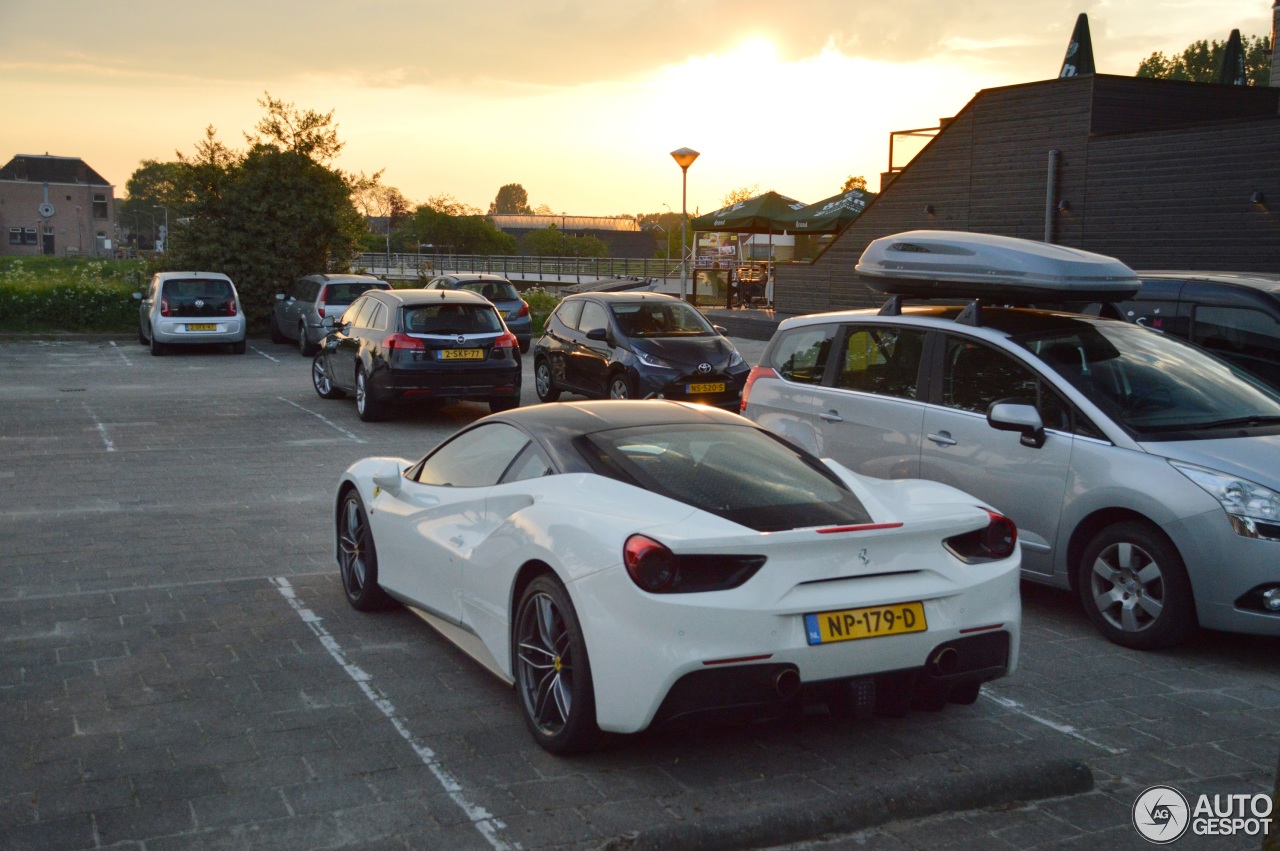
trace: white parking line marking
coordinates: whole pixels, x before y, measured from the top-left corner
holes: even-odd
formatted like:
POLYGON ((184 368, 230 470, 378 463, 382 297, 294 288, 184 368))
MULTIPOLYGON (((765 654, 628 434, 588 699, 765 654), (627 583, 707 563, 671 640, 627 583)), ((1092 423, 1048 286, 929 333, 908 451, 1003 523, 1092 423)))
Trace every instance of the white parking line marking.
POLYGON ((107 452, 115 452, 115 445, 108 435, 105 424, 101 422, 88 405, 84 405, 85 410, 95 423, 96 429, 103 441, 107 452))
POLYGON ((302 604, 286 577, 274 577, 272 582, 333 658, 359 686, 368 699, 379 709, 417 754, 422 763, 430 769, 448 795, 467 816, 492 848, 502 851, 510 851, 513 847, 496 834, 507 826, 483 808, 467 799, 460 784, 438 760, 432 750, 408 729, 407 723, 387 697, 371 684, 371 675, 348 661, 342 648, 322 625, 322 619, 302 604))
POLYGON ((285 402, 317 418, 334 429, 356 442, 362 444, 368 442, 353 433, 341 427, 327 418, 320 414, 283 397, 276 397, 281 401, 285 402))
POLYGON ((120 355, 126 366, 132 367, 134 365, 125 353, 123 349, 119 348, 114 341, 110 341, 110 346, 120 355))
POLYGON ((250 346, 249 349, 265 358, 274 362, 279 363, 280 361, 274 357, 261 350, 256 347, 250 346))
POLYGON ((1082 734, 1073 726, 1052 721, 1028 711, 1018 702, 1008 698, 1004 698, 990 693, 988 689, 984 688, 980 695, 1015 713, 1086 743, 1101 749, 1113 755, 1120 755, 1126 753, 1126 749, 1117 749, 1095 741, 1082 734))

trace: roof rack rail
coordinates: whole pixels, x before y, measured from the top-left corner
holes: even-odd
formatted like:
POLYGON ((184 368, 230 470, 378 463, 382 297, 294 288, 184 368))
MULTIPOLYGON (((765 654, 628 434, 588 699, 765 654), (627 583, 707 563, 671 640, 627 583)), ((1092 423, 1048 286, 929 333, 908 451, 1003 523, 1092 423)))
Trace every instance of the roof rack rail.
MULTIPOLYGON (((967 304, 955 320, 956 323, 969 325, 975 327, 982 327, 982 298, 975 298, 967 304)), ((904 296, 900 294, 893 294, 884 304, 877 313, 882 316, 900 316, 904 296)))

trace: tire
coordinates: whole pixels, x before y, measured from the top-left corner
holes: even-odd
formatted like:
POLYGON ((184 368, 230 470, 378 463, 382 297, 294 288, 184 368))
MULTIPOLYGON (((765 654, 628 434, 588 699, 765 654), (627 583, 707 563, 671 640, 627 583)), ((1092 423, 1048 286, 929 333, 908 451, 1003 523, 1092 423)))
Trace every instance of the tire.
POLYGON ((247 350, 247 340, 240 340, 242 341, 235 342, 231 344, 231 352, 234 354, 245 354, 247 350))
POLYGON ((298 330, 299 334, 298 341, 298 346, 300 354, 305 357, 312 357, 318 350, 317 344, 310 342, 307 336, 306 328, 304 324, 300 323, 298 330))
POLYGON ((525 341, 519 344, 519 351, 523 354, 527 354, 530 347, 531 341, 525 341))
POLYGON ((287 342, 287 338, 282 333, 279 326, 274 311, 269 320, 269 334, 271 342, 277 344, 282 344, 287 342))
POLYGON ((387 404, 373 398, 368 386, 365 370, 360 365, 357 369, 355 388, 355 396, 357 412, 361 420, 367 422, 375 422, 385 419, 387 412, 387 404))
POLYGON ((346 396, 345 392, 335 386, 331 379, 324 353, 316 354, 313 360, 311 373, 314 388, 319 396, 325 399, 337 399, 346 396))
POLYGON ((635 391, 632 383, 624 372, 616 372, 610 377, 608 385, 608 398, 613 399, 628 399, 635 398, 635 391))
POLYGON ((565 589, 554 577, 543 575, 534 579, 521 596, 514 619, 513 652, 515 687, 525 723, 537 743, 552 754, 569 754, 592 750, 602 742, 604 737, 596 722, 593 686, 586 646, 576 613, 565 589))
POLYGON ((1151 650, 1171 647, 1187 639, 1198 627, 1192 589, 1180 554, 1166 537, 1146 523, 1126 522, 1107 527, 1097 534, 1085 549, 1076 570, 1077 589, 1087 615, 1104 637, 1116 644, 1138 650, 1151 650))
POLYGON ((387 607, 389 599, 377 583, 377 558, 376 549, 363 503, 356 489, 352 488, 347 491, 339 508, 336 524, 337 545, 339 566, 344 591, 351 606, 357 610, 366 612, 387 607))
POLYGON ((149 342, 150 352, 153 356, 163 356, 165 353, 165 346, 156 339, 152 329, 152 335, 149 342))
POLYGON ((505 397, 490 399, 489 406, 491 413, 500 413, 506 411, 515 409, 519 407, 520 401, 518 397, 505 397))
POLYGON ((560 398, 561 392, 556 386, 551 371, 549 362, 544 358, 535 361, 535 388, 536 394, 541 402, 548 403, 555 402, 560 398))

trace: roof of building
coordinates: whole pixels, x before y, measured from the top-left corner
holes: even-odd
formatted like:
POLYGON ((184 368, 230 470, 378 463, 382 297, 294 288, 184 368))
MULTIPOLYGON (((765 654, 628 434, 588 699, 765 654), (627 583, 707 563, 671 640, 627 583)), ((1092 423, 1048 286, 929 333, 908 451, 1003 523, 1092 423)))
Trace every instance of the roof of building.
POLYGON ((51 156, 47 155, 16 155, 0 169, 0 180, 39 183, 76 184, 109 186, 113 185, 78 157, 51 156))
POLYGON ((625 216, 573 216, 549 214, 489 214, 488 217, 499 230, 541 229, 554 226, 563 231, 616 231, 633 232, 642 230, 633 217, 625 216))

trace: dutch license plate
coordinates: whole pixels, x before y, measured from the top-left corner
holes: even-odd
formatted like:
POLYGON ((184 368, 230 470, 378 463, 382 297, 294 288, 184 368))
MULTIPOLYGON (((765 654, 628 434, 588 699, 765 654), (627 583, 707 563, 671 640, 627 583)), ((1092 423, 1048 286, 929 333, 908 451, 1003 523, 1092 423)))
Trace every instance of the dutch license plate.
POLYGON ((726 388, 726 384, 721 381, 716 383, 692 383, 687 385, 687 392, 690 394, 715 393, 720 393, 724 392, 726 388))
POLYGON ((909 602, 898 604, 804 615, 808 644, 813 645, 907 633, 928 631, 922 602, 909 602))
POLYGON ((207 323, 195 324, 187 323, 187 331, 216 331, 217 327, 217 324, 207 323))
POLYGON ((484 353, 482 349, 445 349, 440 351, 440 360, 463 360, 484 359, 484 353))

